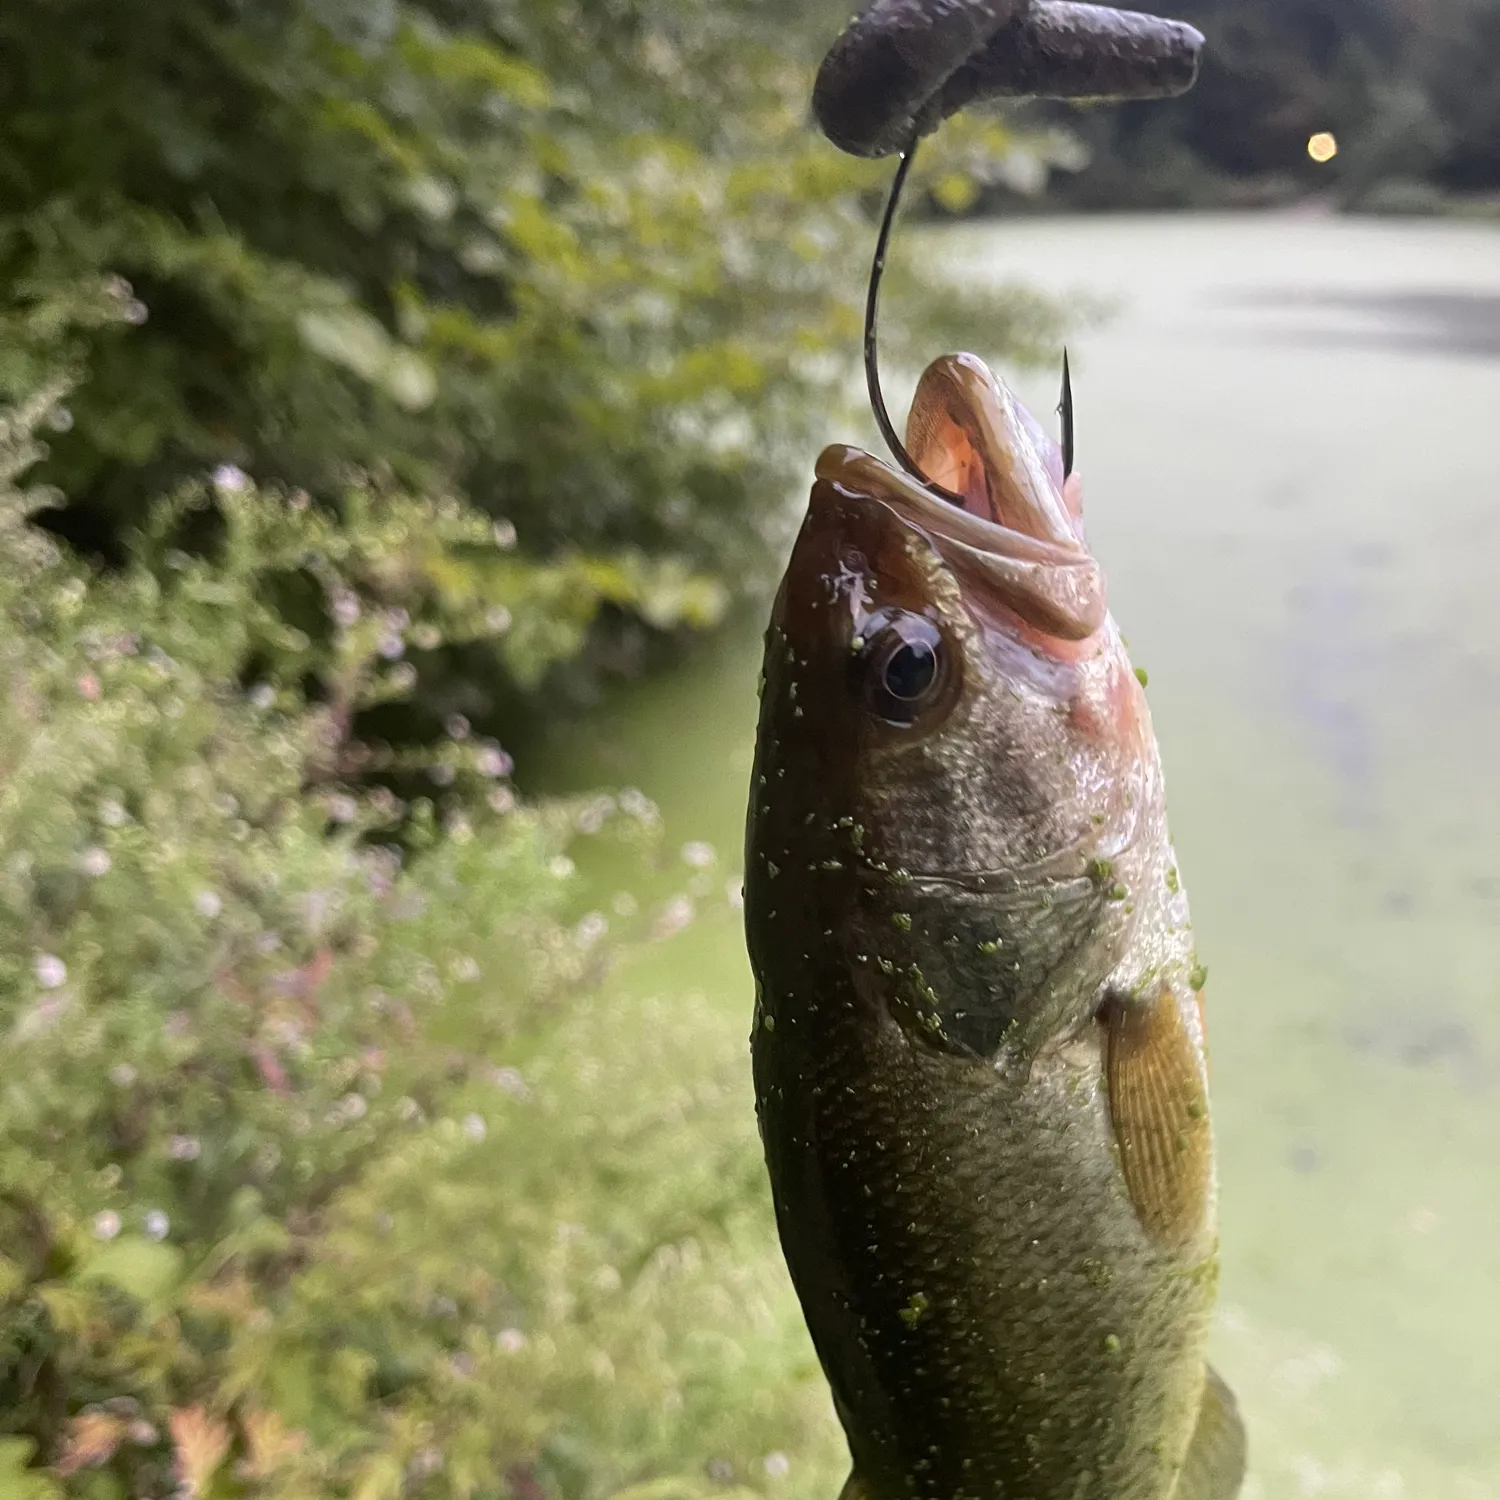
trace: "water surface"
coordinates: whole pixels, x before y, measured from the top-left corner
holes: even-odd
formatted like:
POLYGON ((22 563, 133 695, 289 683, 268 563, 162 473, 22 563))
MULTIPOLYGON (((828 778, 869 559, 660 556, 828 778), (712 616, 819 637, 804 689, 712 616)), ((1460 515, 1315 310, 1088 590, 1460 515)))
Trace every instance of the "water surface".
MULTIPOLYGON (((1074 340, 1079 459, 1093 544, 1109 572, 1114 611, 1149 677, 1178 849, 1208 965, 1215 1117, 1221 1152, 1224 1281, 1214 1358, 1242 1397, 1255 1464, 1247 1496, 1500 1498, 1500 884, 1500 631, 1500 499, 1493 438, 1500 409, 1500 230, 1439 223, 1369 223, 1290 217, 1037 222, 941 234, 957 275, 1024 281, 1114 301, 1117 315, 1074 340)), ((743 1047, 751 1001, 735 917, 722 895, 737 873, 759 646, 747 629, 675 679, 647 686, 607 713, 592 744, 567 751, 556 775, 639 785, 663 806, 670 849, 700 839, 720 851, 713 870, 665 869, 657 895, 695 891, 704 917, 615 980, 626 991, 690 989, 722 1012, 725 1046, 743 1047)), ((1054 375, 1018 377, 1039 413, 1056 402, 1054 375)))

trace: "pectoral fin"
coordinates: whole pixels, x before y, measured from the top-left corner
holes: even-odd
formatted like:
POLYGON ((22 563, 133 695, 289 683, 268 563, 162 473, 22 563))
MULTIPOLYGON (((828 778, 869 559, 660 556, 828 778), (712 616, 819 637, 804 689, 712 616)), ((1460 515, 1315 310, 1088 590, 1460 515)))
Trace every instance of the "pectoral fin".
POLYGON ((856 1471, 852 1471, 841 1491, 839 1500, 869 1500, 869 1490, 856 1471))
POLYGON ((1208 1368, 1197 1424, 1182 1468, 1179 1473, 1172 1500, 1236 1500, 1245 1474, 1247 1458, 1247 1437, 1232 1392, 1212 1368, 1208 1368))
POLYGON ((1110 997, 1104 1008, 1106 1074, 1110 1108, 1123 1176, 1140 1222, 1153 1241, 1163 1249, 1180 1252, 1192 1249, 1212 1222, 1213 1158, 1204 1066, 1200 1046, 1178 997, 1165 984, 1153 999, 1110 997))

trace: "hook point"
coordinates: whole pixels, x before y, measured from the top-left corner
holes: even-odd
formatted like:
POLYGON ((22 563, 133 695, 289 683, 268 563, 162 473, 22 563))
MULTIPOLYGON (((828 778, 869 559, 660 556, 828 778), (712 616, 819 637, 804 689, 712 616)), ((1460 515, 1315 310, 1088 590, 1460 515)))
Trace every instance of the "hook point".
POLYGON ((1065 480, 1073 474, 1075 460, 1075 443, 1074 410, 1069 355, 1064 345, 1061 400, 1057 409, 1062 421, 1062 454, 1065 480))

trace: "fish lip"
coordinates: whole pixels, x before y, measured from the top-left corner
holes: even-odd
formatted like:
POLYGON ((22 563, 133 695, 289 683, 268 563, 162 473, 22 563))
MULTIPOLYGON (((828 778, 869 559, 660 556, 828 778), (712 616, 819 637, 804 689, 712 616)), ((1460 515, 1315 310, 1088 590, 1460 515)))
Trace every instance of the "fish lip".
POLYGON ((973 512, 1028 536, 1086 552, 1079 523, 1065 496, 1069 476, 1064 471, 1064 457, 1015 394, 977 355, 958 353, 935 358, 921 377, 908 419, 906 445, 917 466, 908 470, 939 494, 959 486, 967 495, 960 507, 972 511, 971 499, 984 507, 973 512), (951 465, 956 486, 947 478, 951 465))
POLYGON ((1004 526, 952 504, 910 476, 857 447, 845 444, 833 444, 824 449, 815 467, 816 478, 828 480, 846 492, 884 501, 911 523, 974 552, 1052 566, 1078 566, 1092 563, 1092 559, 1077 546, 1047 541, 1004 526))
POLYGON ((930 537, 946 563, 1046 633, 1067 641, 1085 640, 1101 628, 1108 613, 1102 569, 1081 544, 1043 540, 960 508, 904 473, 853 445, 835 444, 825 449, 816 465, 815 475, 849 500, 882 503, 904 522, 930 537))

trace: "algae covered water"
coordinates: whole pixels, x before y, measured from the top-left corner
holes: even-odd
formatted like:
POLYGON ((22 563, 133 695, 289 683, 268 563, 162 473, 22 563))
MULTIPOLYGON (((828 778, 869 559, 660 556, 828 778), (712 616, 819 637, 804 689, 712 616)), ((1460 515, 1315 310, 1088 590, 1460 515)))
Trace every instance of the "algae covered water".
MULTIPOLYGON (((1113 610, 1149 678, 1177 845, 1205 961, 1222 1192, 1223 1282, 1213 1358, 1240 1396, 1252 1437, 1251 1497, 1316 1495, 1464 1500, 1500 1498, 1500 1233, 1500 789, 1495 772, 1500 731, 1500 496, 1490 435, 1500 406, 1500 228, 1279 217, 992 224, 934 236, 956 275, 1016 280, 1113 302, 1113 315, 1074 338, 1079 457, 1092 545, 1109 573, 1113 610)), ((670 860, 635 886, 653 908, 658 939, 609 981, 609 999, 669 1026, 674 996, 693 1012, 701 1045, 746 1054, 743 1150, 754 1150, 748 1069, 749 982, 734 905, 760 646, 750 625, 670 680, 648 685, 602 713, 588 745, 562 748, 555 782, 635 784, 661 806, 670 860)), ((796 1493, 832 1497, 841 1455, 831 1427, 822 1451, 789 1457, 796 1493)), ((1055 376, 1021 373, 1016 384, 1038 413, 1054 403, 1055 376)), ((599 903, 607 908, 621 869, 600 867, 599 903)), ((780 1287, 767 1209, 767 1286, 780 1287)))

